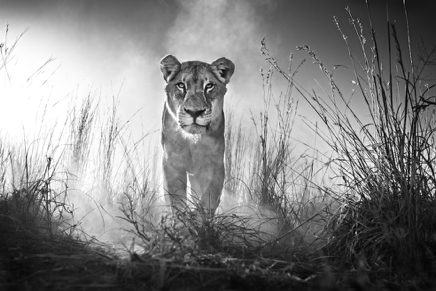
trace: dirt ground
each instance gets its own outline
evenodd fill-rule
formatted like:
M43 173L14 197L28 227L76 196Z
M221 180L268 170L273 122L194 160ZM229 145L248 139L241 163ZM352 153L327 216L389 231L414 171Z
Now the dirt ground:
M41 234L39 230L30 230L20 223L3 216L0 225L0 290L132 290L434 290L436 284L427 276L413 279L392 277L385 279L367 274L358 276L351 274L319 273L310 268L305 269L303 263L298 266L275 260L244 260L233 258L220 254L201 254L194 260L187 259L182 262L143 256L134 253L116 252L105 245L97 242L88 243L65 236L53 236Z

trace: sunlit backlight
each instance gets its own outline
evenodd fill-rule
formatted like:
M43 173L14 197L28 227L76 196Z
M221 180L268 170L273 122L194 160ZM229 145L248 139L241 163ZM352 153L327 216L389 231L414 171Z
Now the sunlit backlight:
M39 66L35 59L41 59L30 50L12 56L0 72L1 79L0 94L1 101L0 112L0 126L2 134L6 134L10 137L13 136L17 137L33 132L37 129L36 126L41 125L38 119L41 119L41 111L49 102L54 89L50 77L54 67L49 59L40 62ZM51 118L48 114L44 118Z

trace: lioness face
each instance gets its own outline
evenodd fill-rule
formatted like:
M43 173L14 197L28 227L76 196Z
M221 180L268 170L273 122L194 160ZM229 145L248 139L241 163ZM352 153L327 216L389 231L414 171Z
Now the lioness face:
M234 71L234 64L225 58L221 58L211 64L195 61L180 63L173 55L169 55L161 60L161 70L164 78L167 83L166 87L167 99L166 105L168 110L176 123L183 132L185 137L189 137L193 135L202 135L214 130L219 123L222 117L224 96L226 92L226 85Z

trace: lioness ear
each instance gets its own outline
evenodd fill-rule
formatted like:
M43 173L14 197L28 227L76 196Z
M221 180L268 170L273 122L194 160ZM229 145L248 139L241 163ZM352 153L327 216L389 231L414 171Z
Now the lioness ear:
M225 84L229 83L230 79L234 72L235 68L235 66L232 61L229 60L223 57L218 59L211 64L211 67L213 72L218 79L220 81Z
M172 55L166 55L160 62L160 69L163 75L164 80L168 83L180 70L181 66L180 62Z

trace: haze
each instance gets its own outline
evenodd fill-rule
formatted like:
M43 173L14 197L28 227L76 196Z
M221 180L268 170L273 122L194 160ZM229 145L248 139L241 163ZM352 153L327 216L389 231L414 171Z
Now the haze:
M59 115L65 114L69 105L66 100L73 95L77 103L88 94L96 94L109 103L118 95L118 110L133 139L139 139L146 133L160 129L160 116L164 100L164 83L158 65L161 58L169 53L175 55L180 61L195 60L210 62L222 56L229 58L236 64L236 72L231 81L226 99L226 105L249 122L250 112L256 114L262 107L262 84L259 72L260 67L269 68L259 51L261 37L265 37L270 51L285 69L288 64L289 53L294 52L297 63L308 56L303 52L295 52L295 46L309 44L330 70L335 64L350 65L346 47L333 21L333 15L337 16L346 32L352 34L345 8L349 6L353 14L367 25L367 14L364 0L245 1L232 1L228 0L210 1L199 0L181 1L164 0L158 1L128 1L102 0L89 1L29 0L0 0L0 29L4 30L9 22L8 45L12 44L16 37L29 28L19 41L7 68L8 72L2 69L0 87L0 128L3 135L23 137L23 132L31 133L38 124L36 116L41 113L41 104L48 104L46 120L56 121ZM436 32L435 3L430 1L407 1L409 19L413 37L412 42L416 44L422 36L428 45L434 45ZM396 20L401 38L405 37L405 25L402 1L370 1L375 25L378 29L377 34L383 42L386 35L386 7L388 4L390 21ZM316 66L307 61L296 78L308 91L318 87L315 80L324 79ZM337 72L345 93L350 95L353 88L351 77L345 69ZM307 138L307 127L297 120L295 138L303 140ZM274 82L276 94L287 89L283 78L276 77ZM298 114L311 118L311 109L301 101ZM360 101L358 95L351 101L358 106ZM48 64L38 71L49 59Z

